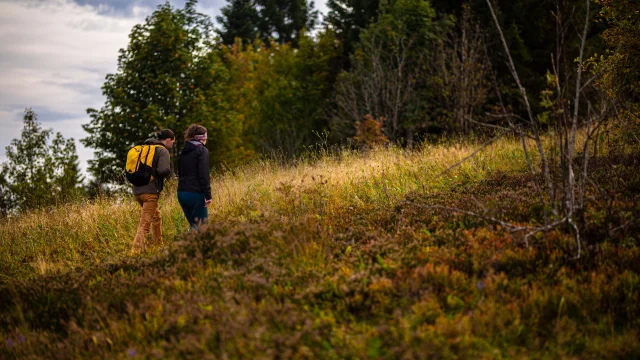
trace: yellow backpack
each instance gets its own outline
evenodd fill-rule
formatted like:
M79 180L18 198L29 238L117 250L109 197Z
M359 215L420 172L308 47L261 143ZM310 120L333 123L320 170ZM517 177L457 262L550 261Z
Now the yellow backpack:
M159 145L137 145L130 149L127 155L127 159L125 167L125 176L129 182L136 186L143 186L149 184L153 179L152 173L153 161L156 149Z

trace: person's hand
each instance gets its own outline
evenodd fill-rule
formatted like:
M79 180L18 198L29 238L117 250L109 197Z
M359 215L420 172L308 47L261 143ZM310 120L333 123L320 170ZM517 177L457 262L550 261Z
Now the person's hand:
M210 199L206 200L205 199L205 203L204 206L206 207L210 206L208 205L211 204L212 200Z

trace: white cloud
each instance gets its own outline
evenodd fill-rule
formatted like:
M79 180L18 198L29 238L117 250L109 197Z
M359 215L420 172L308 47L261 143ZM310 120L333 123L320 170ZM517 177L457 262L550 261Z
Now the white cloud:
M118 50L127 46L129 33L134 25L143 21L142 11L136 11L138 18L120 18L100 14L95 7L77 5L70 1L56 0L38 4L19 2L0 2L0 45L3 49L0 56L0 161L6 160L4 149L13 138L19 137L22 126L21 120L24 108L33 107L44 127L53 129L77 140L86 136L81 127L89 118L85 114L86 107L100 107L104 101L100 89L106 74L116 72ZM86 168L86 160L92 157L92 151L77 143L82 168Z

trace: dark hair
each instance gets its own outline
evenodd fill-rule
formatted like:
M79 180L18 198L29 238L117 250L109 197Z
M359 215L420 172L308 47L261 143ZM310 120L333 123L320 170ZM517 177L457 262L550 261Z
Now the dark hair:
M175 135L173 131L169 129L164 129L157 133L157 136L159 140L171 139L175 139Z
M196 135L203 135L207 133L207 129L204 126L196 124L191 124L185 132L185 140L188 141L193 140Z

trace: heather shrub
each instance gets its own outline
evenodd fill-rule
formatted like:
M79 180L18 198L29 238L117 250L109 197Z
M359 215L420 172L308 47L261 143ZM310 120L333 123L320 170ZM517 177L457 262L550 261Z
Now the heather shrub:
M541 218L530 176L515 144L505 141L441 176L442 170L471 151L470 147L425 146L410 153L393 148L371 150L362 156L351 152L329 154L279 168L264 161L213 179L214 202L208 227L199 234L184 234L188 226L169 190L162 202L167 244L134 258L126 255L137 217L137 210L128 197L65 208L3 223L1 255L5 259L0 291L0 358L127 358L527 358L631 358L639 356L640 251L633 240L639 225L637 197L626 197L633 182L620 182L615 200L595 197L585 214L584 255L575 260L576 242L570 228L561 227L532 236L527 247L522 232L512 231L489 219L539 225ZM632 164L627 157L613 157L594 166L595 181L605 184L611 163ZM37 267L30 258L58 266ZM32 236L28 243L17 240L24 233Z

